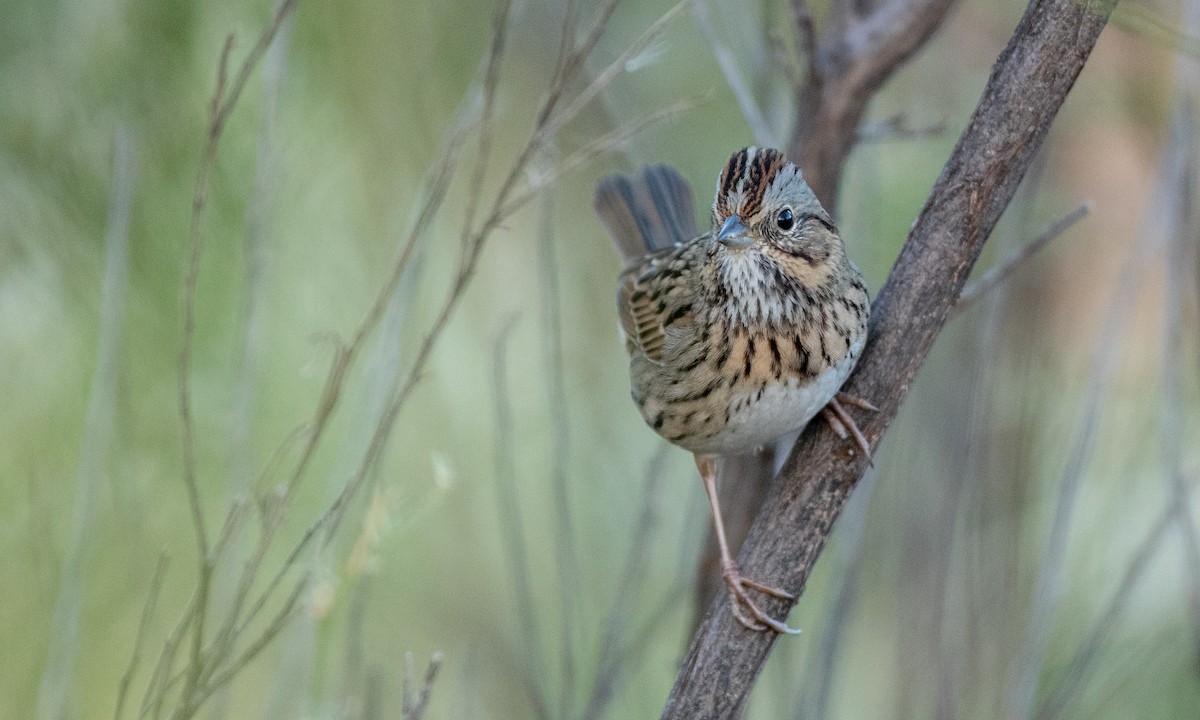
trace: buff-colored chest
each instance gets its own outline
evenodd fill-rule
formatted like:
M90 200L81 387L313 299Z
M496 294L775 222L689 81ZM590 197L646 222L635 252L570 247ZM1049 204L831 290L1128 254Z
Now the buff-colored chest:
M746 452L803 427L835 394L854 366L865 340L865 331L856 324L849 327L836 326L827 323L801 323L785 332L752 332L712 322L685 346L677 347L662 364L635 353L631 362L634 399L646 422L666 439L697 454L722 455Z

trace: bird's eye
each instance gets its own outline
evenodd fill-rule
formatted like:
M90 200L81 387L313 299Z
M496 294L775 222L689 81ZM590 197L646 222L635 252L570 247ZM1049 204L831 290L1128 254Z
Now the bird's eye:
M779 214L777 218L777 224L780 229L786 231L790 230L794 225L795 220L792 210L789 208L784 208Z

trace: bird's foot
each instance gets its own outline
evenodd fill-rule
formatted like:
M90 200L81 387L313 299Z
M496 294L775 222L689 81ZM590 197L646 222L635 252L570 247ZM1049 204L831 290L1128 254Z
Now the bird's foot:
M761 610L749 596L746 590L753 590L785 600L795 600L794 595L783 590L762 584L742 576L732 561L722 563L722 573L730 594L730 608L733 615L742 625L751 630L758 631L770 630L782 634L799 634L801 630L790 628L784 623L771 617Z
M822 410L823 417L833 430L840 438L845 439L852 436L856 444L866 457L869 463L873 465L870 445L854 420L844 408L842 403L875 412L879 411L877 407L865 400L849 394L838 392Z

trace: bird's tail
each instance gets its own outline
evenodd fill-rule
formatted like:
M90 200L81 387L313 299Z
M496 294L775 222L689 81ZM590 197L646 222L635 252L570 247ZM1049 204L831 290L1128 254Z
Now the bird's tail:
M606 177L598 185L595 193L594 207L626 263L653 252L694 239L697 235L693 195L690 185L679 173L669 166L661 164L653 166L645 166L638 175L614 175Z

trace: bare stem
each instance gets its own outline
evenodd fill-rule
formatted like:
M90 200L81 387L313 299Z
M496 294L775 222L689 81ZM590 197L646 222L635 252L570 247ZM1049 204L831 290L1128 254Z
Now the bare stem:
M159 556L151 582L147 597L139 623L129 664L120 682L114 715L114 720L121 720L130 684L139 664L147 630L155 609L165 576L168 563L168 556L164 553Z
M443 653L434 651L418 690L412 691L415 684L415 673L412 653L405 653L405 673L403 681L404 686L402 716L403 720L422 720L428 705L433 685L436 680L443 661Z
M1091 204L1086 202L1049 225L1033 240L1026 244L1010 257L988 270L976 281L966 286L960 295L955 308L955 312L961 312L990 290L1000 284L1029 259L1062 234L1091 211Z

